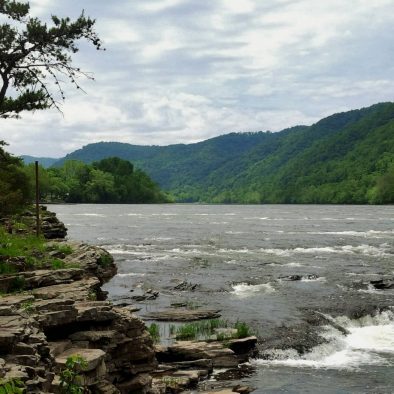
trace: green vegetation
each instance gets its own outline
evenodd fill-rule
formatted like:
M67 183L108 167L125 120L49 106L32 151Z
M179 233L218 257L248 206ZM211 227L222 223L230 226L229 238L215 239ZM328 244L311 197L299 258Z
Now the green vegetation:
M62 269L66 267L66 265L64 261L60 259L54 259L50 262L52 269L56 270L57 269Z
M150 178L143 171L134 169L133 163L115 157L111 157L88 165L78 161L67 161L62 168L40 168L40 187L41 199L45 201L60 201L78 203L154 203L167 202L168 198ZM34 165L30 164L23 169L31 184L31 190L34 186Z
M153 323L148 327L148 331L150 335L151 336L154 343L156 343L160 342L160 329L158 324L154 323Z
M44 237L38 237L25 231L20 233L12 234L9 233L0 225L0 275L5 274L14 274L23 271L42 268L51 269L58 269L75 267L77 264L68 264L60 258L55 258L51 256L50 252L55 250L62 254L66 255L72 253L72 249L69 245L52 243L48 246ZM15 278L9 291L13 292L23 290L24 286L24 279L22 276ZM111 255L107 257L112 260Z
M30 301L23 302L21 305L21 309L28 313L29 314L34 313L36 309L35 308L34 303L31 299Z
M170 334L175 336L176 340L208 340L215 338L218 340L225 340L237 338L244 338L253 335L252 331L246 323L237 321L234 325L226 320L218 319L207 319L178 326L172 325L170 327ZM220 330L222 329L228 329L226 330Z
M83 383L83 378L80 373L82 371L87 368L88 365L86 359L79 355L74 355L67 358L66 364L66 368L61 371L60 376L60 388L62 393L71 394L84 394L85 390Z
M109 265L113 263L113 257L109 254L102 254L99 258L97 262L100 266L104 267L104 268L109 266Z
M55 244L56 249L61 253L67 256L68 255L72 254L73 250L71 246L66 244L62 244L60 243L56 245Z
M5 144L4 141L0 141L0 217L11 214L13 214L24 207L29 200L31 196L27 175L23 171L23 165L21 160L7 153L3 148Z
M382 103L367 108L336 114L322 120L311 126L299 126L276 133L265 132L249 133L232 133L194 144L165 146L137 146L112 142L91 144L65 157L56 164L61 166L67 160L79 160L90 163L112 155L126 160L130 160L149 174L164 190L168 190L177 201L191 202L238 203L296 203L379 204L394 203L394 103Z
M0 380L0 394L21 394L25 392L24 386L23 382L18 379L13 379L9 380Z

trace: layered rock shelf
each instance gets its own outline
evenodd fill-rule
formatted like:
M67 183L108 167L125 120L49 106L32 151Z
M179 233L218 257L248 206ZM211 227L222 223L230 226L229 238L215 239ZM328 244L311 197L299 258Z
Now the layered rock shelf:
M59 375L69 356L78 355L87 361L87 366L81 372L84 384L94 393L118 393L149 392L151 388L151 374L157 365L152 340L143 322L126 308L115 307L105 300L105 295L100 288L103 282L117 271L112 259L103 249L76 243L72 245L74 252L67 257L68 261L78 262L79 267L55 270L39 270L3 276L0 283L4 290L9 282L22 277L25 291L23 293L4 296L0 299L0 378L21 380L29 393L38 392L58 393L60 381Z

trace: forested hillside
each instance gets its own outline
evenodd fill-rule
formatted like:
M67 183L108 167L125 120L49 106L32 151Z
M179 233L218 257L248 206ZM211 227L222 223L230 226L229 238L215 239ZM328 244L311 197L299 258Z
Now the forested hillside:
M260 203L394 203L394 103L383 103L366 108L333 115L310 126L299 126L276 133L265 132L247 133L232 133L194 144L164 146L140 146L111 142L91 144L67 156L55 165L61 165L65 160L76 159L88 163L110 156L117 156L130 161L145 171L164 189L172 193L178 201Z
M80 161L74 160L67 161L60 167L46 169L42 167L40 168L39 185L41 200L51 202L90 203L162 203L169 202L169 198L145 172L139 169L135 169L131 162L115 157L110 157L90 164L86 164ZM30 189L34 190L35 172L34 164L29 164L22 169L31 183Z

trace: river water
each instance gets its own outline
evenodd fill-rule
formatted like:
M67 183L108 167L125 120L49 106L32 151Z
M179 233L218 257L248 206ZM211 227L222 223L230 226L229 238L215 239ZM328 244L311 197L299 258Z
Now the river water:
M175 302L183 302L190 306L220 309L224 319L245 321L264 337L272 336L279 327L296 325L303 320L303 311L331 309L334 314L326 316L350 331L346 336L330 326L323 332L327 343L317 346L301 356L291 349L279 351L272 350L272 357L250 360L250 374L239 379L244 383L256 387L258 393L394 393L394 313L390 310L360 319L350 319L335 310L355 301L394 306L394 289L376 290L368 281L379 279L392 279L394 275L394 206L232 205L205 205L173 204L168 205L56 205L50 207L68 227L69 238L103 246L112 253L118 266L118 273L104 288L115 303L130 300L130 295L149 289L159 291L159 297L154 300L142 302L140 314L166 308ZM183 290L174 290L175 286L183 282L191 286ZM298 275L298 280L288 280L291 275ZM164 342L167 333L163 327Z

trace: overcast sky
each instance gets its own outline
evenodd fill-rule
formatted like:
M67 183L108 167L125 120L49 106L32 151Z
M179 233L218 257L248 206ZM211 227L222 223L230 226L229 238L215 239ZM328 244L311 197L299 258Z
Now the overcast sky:
M62 108L63 115L54 110L26 113L18 120L0 120L0 139L8 141L11 153L41 156L60 157L89 143L101 141L119 141L133 144L158 145L195 142L230 132L267 130L276 131L299 124L310 124L332 113L363 107L382 101L394 101L394 0L106 0L31 0L33 14L45 20L51 15L78 17L81 10L97 20L96 28L107 50L101 53L83 43L74 63L95 76L95 81L80 81L87 94L71 89Z

